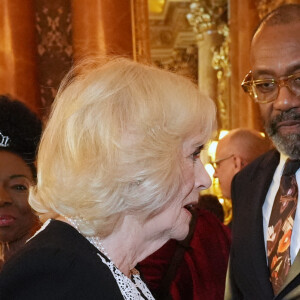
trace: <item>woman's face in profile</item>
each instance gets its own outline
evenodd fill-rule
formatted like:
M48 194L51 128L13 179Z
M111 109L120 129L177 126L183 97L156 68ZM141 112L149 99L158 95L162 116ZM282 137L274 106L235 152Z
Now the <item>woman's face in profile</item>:
M157 215L151 220L153 222L152 227L159 232L163 232L167 239L174 239L181 240L185 238L189 230L189 224L191 217L191 213L186 209L186 205L197 204L200 190L207 189L211 184L211 180L202 163L200 160L200 153L203 146L201 136L199 135L195 135L185 140L182 146L182 150L180 154L179 161L181 168L181 185L178 194L174 195L174 199Z
M0 242L11 242L21 238L29 232L36 222L36 218L31 209L28 203L28 189L33 180L31 170L27 165L18 155L5 151L0 151Z

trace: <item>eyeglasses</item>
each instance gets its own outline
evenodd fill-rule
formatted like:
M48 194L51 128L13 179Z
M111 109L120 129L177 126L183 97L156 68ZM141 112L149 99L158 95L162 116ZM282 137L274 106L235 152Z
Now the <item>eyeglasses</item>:
M254 101L258 103L268 103L273 101L277 99L279 92L282 87L286 86L292 94L293 93L296 97L300 96L300 72L291 75L278 78L260 79L254 80L252 72L251 70L245 77L241 85L244 91L249 94Z
M210 163L213 165L214 169L217 169L220 165L221 162L227 160L235 155L233 154L230 155L230 156L217 160L213 162Z

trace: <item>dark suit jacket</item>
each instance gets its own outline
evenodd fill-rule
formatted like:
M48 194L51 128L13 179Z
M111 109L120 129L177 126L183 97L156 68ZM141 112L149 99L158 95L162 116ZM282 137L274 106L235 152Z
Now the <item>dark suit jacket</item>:
M226 292L225 299L269 300L270 299L300 299L300 254L298 254L290 270L285 283L276 298L274 296L271 284L269 280L269 270L267 264L264 240L262 208L264 202L275 171L280 159L278 151L272 150L257 159L235 176L232 185L233 214L232 235L233 238L230 259L230 265L228 271Z
M98 250L91 244L71 226L63 222L52 220L46 228L30 241L10 260L5 264L0 275L0 300L29 299L57 300L60 299L123 299L118 286L112 274L106 265L101 260L97 254Z

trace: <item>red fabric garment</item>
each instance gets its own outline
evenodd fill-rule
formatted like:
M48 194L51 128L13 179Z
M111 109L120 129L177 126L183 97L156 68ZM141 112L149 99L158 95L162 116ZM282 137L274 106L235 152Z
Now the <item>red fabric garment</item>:
M225 280L231 241L230 229L222 224L212 213L201 209L197 211L197 221L193 237L190 244L190 248L186 250L182 261L171 284L170 291L171 295L174 300L187 300L191 299L206 300L213 300L224 299ZM177 241L171 240L161 248L139 264L139 269L145 281L155 297L157 299L157 293L163 277L169 265L177 246Z

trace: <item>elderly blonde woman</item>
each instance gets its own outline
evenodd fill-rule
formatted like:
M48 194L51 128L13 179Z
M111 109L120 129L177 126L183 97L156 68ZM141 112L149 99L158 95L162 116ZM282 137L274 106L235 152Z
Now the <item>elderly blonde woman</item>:
M76 68L65 79L55 100L50 118L42 138L38 156L38 184L31 192L30 201L33 208L41 214L53 214L53 218L45 222L42 228L11 261L6 264L0 277L0 299L154 299L141 279L135 265L167 242L170 238L181 240L187 235L191 216L186 207L197 202L199 191L210 186L210 179L199 158L200 151L209 138L215 126L215 107L211 100L199 92L195 85L183 77L152 67L119 58L102 64L96 61Z

